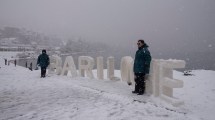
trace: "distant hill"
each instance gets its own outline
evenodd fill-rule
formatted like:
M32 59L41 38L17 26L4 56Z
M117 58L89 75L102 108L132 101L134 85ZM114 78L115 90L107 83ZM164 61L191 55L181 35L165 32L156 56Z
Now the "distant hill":
M5 27L2 29L0 29L0 40L4 39L5 38L17 38L15 39L19 42L17 43L24 44L31 44L33 42L38 44L39 45L57 46L59 45L59 41L62 41L58 38L53 38L45 35L41 33L36 32L28 30L24 29L26 28L20 28L22 29L15 27Z

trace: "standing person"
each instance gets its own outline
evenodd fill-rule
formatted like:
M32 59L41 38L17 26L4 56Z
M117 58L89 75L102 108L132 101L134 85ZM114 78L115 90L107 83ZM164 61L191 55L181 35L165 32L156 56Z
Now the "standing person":
M7 65L7 59L5 57L5 65Z
M32 71L32 63L31 61L29 69Z
M25 65L27 69L28 63L27 65L27 60L25 64Z
M148 45L143 41L145 40L138 40L137 44L138 46L138 50L136 52L135 57L133 70L134 72L135 86L135 90L131 92L133 93L137 93L139 95L143 95L145 91L145 75L148 74L149 74L150 64L151 60L151 56L149 51L148 49Z
M46 68L48 67L49 63L49 57L46 53L46 50L42 50L42 54L41 54L38 56L37 65L41 67L41 79L43 77L44 78L46 74Z
M15 66L16 68L16 62L17 64L16 58L14 61Z

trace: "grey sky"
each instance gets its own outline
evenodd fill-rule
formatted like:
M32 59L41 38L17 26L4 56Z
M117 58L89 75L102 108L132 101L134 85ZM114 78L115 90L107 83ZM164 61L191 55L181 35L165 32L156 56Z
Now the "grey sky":
M0 0L0 26L9 26L24 27L28 29L48 34L55 34L64 37L81 37L87 40L105 41L107 43L123 43L124 46L132 45L136 48L136 41L141 38L146 40L154 49L173 49L178 46L181 47L187 47L187 44L198 42L200 45L202 42L206 42L211 45L210 41L215 41L215 1L213 0ZM166 47L159 47L164 46Z

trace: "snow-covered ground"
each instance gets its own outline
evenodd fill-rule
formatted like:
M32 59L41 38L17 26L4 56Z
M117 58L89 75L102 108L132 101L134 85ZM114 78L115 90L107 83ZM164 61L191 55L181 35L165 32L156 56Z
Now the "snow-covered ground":
M184 87L179 89L174 89L174 96L185 101L185 105L176 108L152 96L147 95L139 96L132 94L133 86L128 86L126 82L116 81L91 79L80 77L74 78L67 76L61 76L49 74L49 77L44 78L40 78L40 71L31 71L25 68L19 66L15 67L12 63L9 67L4 65L4 57L9 57L16 54L14 53L10 53L0 52L0 120L30 120L28 119L36 120L90 120L214 120L215 116L214 112L215 108L215 71L197 70L193 71L194 76L185 76L180 72L174 71L174 77L184 81ZM119 77L119 70L115 72Z

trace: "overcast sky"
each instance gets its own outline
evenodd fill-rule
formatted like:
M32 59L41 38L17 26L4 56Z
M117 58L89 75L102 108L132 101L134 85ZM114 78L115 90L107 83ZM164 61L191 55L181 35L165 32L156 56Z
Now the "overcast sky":
M173 49L178 46L182 48L187 46L189 44L195 45L195 43L205 43L205 47L215 41L215 0L0 0L0 27L8 26L23 27L27 29L47 34L57 35L61 37L69 38L74 37L80 37L83 39L92 41L93 40L116 44L117 43L126 46L131 45L136 48L136 41L139 39L144 39L149 45L158 50L161 49L169 48Z

